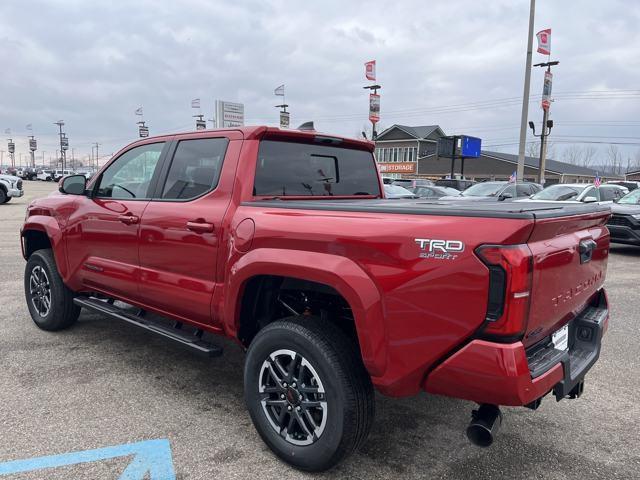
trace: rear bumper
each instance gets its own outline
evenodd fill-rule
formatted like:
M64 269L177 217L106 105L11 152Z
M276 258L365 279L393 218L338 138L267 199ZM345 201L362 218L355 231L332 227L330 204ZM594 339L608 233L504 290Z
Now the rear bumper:
M12 198L16 197L20 197L24 195L24 191L16 188L17 189L8 189L7 194L8 197L12 197Z
M552 391L558 400L564 398L579 384L584 381L584 377L599 357L602 337L607 328L609 315L605 292L601 290L594 302L569 323L569 349L563 353L549 346L549 338L526 350L522 342L503 344L481 340L474 340L443 362L426 377L423 387L427 392L465 399L479 403L512 406L523 406L534 402Z

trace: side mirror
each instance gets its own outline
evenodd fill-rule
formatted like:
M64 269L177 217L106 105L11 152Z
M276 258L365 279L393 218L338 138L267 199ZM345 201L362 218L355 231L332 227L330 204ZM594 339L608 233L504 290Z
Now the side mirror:
M70 175L61 179L59 186L59 191L64 194L79 195L84 195L86 190L86 178L82 175Z
M499 200L502 201L513 198L513 196L512 194L508 192L504 192L499 196Z
M588 196L581 200L585 203L593 203L598 201L598 199L596 197L592 196Z

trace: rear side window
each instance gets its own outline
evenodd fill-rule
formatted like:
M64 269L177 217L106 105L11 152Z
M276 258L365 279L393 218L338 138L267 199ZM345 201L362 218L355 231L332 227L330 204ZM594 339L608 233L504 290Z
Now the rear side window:
M618 194L622 191L615 187L600 187L600 191L601 201L614 201L622 197Z
M210 138L206 139L183 140L179 142L174 154L162 194L162 199L187 200L194 199L212 190L217 186L228 142L227 138Z
M256 169L253 194L271 196L326 196L381 195L376 167L371 152L319 145L274 141L261 141Z

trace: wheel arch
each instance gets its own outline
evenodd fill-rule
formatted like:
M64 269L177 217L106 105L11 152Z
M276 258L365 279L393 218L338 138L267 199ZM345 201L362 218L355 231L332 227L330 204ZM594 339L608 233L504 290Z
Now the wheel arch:
M66 253L63 244L63 239L61 230L56 220L51 217L37 215L30 218L24 225L21 231L21 244L23 257L27 260L37 250L48 248L52 249L58 271L63 280L66 280L68 271Z
M380 293L373 281L360 266L348 258L324 253L265 248L253 250L242 257L230 267L229 278L225 285L226 291L224 305L225 328L230 336L239 337L244 304L255 300L254 282L260 278L283 278L309 282L330 288L342 297L350 308L352 313L363 363L371 375L378 376L384 372L386 365L386 331L384 322L382 300Z

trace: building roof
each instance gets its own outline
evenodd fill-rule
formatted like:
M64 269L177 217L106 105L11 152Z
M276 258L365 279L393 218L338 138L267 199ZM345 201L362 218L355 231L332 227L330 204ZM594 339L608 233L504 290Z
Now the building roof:
M440 130L441 136L444 136L444 133L438 125L420 126L408 126L404 125L394 124L386 129L378 135L378 139L380 139L387 133L396 128L400 129L409 135L417 139L422 139L427 137L433 133L437 130Z
M598 173L596 170L589 168L571 164L546 158L546 170L558 174L595 177ZM518 159L518 155L498 152L487 151L483 150L482 155L517 164ZM533 157L525 156L525 165L537 169L539 165L539 158ZM609 178L623 178L618 175L606 174L600 175Z

